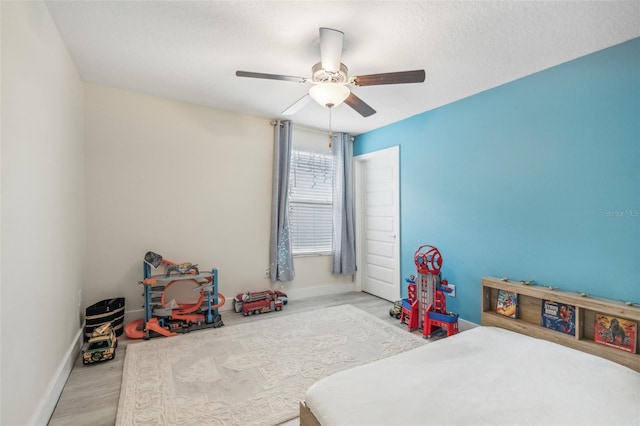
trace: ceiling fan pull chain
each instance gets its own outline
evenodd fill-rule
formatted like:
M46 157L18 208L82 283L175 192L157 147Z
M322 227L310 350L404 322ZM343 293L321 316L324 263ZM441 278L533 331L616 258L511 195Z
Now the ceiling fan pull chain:
M328 145L329 149L332 149L332 136L333 138L332 129L332 109L333 108L329 107L329 141Z

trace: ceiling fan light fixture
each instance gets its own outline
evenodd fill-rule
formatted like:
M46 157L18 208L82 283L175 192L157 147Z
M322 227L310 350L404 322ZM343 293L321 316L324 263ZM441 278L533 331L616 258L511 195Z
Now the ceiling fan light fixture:
M341 104L350 94L350 90L345 85L336 83L321 83L313 86L309 91L309 95L319 104L328 108L332 108Z
M281 115L291 115L295 113L312 99L330 110L343 102L363 117L369 117L377 112L351 91L347 86L365 86L388 85L411 83L423 83L425 79L425 69L364 75L349 77L347 67L341 62L344 36L343 32L322 26L319 30L320 36L320 61L312 66L312 73L311 78L237 70L235 76L286 81L313 84L309 92L284 111Z

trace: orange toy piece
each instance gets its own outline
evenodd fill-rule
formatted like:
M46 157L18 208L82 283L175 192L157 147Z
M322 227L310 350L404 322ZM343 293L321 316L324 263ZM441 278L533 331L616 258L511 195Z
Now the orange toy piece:
M198 310L201 306L205 298L205 293L201 289L199 298L196 302L191 304L183 303L178 304L178 309L173 311L180 314L187 314L192 313ZM182 280L174 280L169 282L166 286L161 296L161 303L162 307L167 307L165 296L169 289L171 287L177 283L183 283L186 281L190 281L196 284L196 286L199 286L199 282L194 279L186 279Z
M146 330L156 331L164 336L173 336L177 334L169 332L166 328L162 328L159 324L157 318L151 318L147 327L143 318L131 321L125 326L124 331L126 336L131 339L143 339L146 335ZM176 318L193 322L203 322L205 319L202 314L188 315L181 315L177 311L174 315ZM218 293L219 303L212 305L212 309L216 309L224 305L226 301L224 296L220 293ZM158 331L158 327L164 331Z
M147 331L149 330L154 331L161 335L166 336L175 336L178 334L170 331L160 325L157 318L152 318L146 323L145 328L146 332Z
M128 338L133 339L142 339L145 337L144 326L144 319L138 319L130 322L125 326L125 333Z

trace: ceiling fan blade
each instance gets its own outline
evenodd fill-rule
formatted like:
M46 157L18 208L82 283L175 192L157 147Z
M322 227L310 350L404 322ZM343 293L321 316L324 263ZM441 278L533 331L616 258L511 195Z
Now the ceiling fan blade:
M359 98L352 92L351 92L349 96L343 101L352 108L362 116L365 117L369 117L377 112L371 107Z
M320 36L320 48L322 68L327 71L331 72L335 72L339 71L340 67L343 44L344 33L340 31L328 28L319 28Z
M236 76L241 77L268 79L286 81L296 82L300 83L304 83L308 80L306 78L300 77L281 75L261 73L244 71L236 71Z
M303 108L303 107L307 105L311 99L311 97L307 94L295 102L280 114L287 116L289 115L293 115Z
M353 77L352 81L355 86L365 86L380 85L393 84L416 83L420 83L425 81L425 70L415 70L413 71L395 72L389 73L375 74Z

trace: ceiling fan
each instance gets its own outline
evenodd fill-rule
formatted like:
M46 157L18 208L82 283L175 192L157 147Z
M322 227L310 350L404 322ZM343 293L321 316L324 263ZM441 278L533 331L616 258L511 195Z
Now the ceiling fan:
M344 102L365 118L377 112L348 89L347 85L358 86L366 86L411 83L420 83L425 81L425 70L418 70L367 75L348 77L348 69L341 61L344 33L335 29L325 28L319 28L321 61L313 66L311 78L243 71L236 71L236 76L287 81L312 84L308 94L298 100L284 111L282 115L293 115L313 99L321 105L330 109Z

